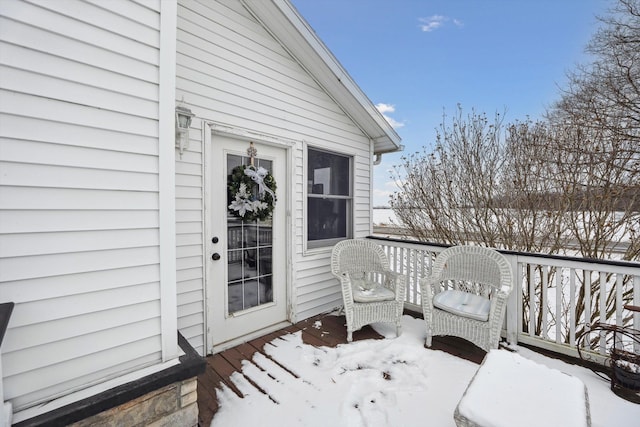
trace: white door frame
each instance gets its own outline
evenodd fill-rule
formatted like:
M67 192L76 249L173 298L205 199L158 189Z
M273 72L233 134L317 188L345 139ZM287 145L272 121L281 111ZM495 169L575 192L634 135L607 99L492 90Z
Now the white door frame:
M293 179L294 155L294 147L301 142L230 126L210 121L203 121L202 131L203 143L203 234L203 294L205 306L204 314L205 341L204 345L206 354L218 352L247 340L270 333L296 321L296 314L294 309L295 297L293 282L295 276L293 268L294 264L294 240L295 232L291 212L295 202L295 195ZM254 332L236 340L229 341L213 349L213 334L211 322L214 303L211 293L208 288L209 276L208 263L214 251L210 241L213 231L209 213L212 209L211 202L211 184L213 176L211 161L212 139L213 135L225 136L248 141L269 145L285 150L285 155L287 164L285 188L283 200L278 200L278 204L285 209L285 233L286 263L285 267L286 289L286 315L287 321Z

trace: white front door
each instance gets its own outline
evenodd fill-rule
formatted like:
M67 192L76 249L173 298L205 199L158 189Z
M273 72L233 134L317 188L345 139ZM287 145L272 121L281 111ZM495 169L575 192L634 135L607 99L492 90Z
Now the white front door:
M257 153L253 160L255 167L263 167L273 175L277 186L275 207L270 219L246 221L231 213L228 208L233 198L228 189L233 168L252 163L247 151L250 145L248 140L224 136L213 135L211 140L209 193L208 230L211 235L207 237L208 259L207 289L209 308L208 328L213 352L287 321L286 222L285 197L286 193L287 158L286 149L254 142Z

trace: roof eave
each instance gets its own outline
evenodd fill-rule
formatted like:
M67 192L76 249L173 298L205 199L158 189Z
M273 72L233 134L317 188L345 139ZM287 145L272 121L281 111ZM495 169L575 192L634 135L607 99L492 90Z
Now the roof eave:
M400 137L329 50L317 36L310 26L288 0L241 0L245 6L265 27L335 101L374 144L374 154L380 154L398 151L402 149Z

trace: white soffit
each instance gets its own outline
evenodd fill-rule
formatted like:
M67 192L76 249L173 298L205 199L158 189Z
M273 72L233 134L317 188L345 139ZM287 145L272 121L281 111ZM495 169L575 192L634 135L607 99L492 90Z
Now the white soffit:
M354 81L347 72L288 0L241 0L244 5L317 81L374 143L374 153L387 153L401 150L401 138Z

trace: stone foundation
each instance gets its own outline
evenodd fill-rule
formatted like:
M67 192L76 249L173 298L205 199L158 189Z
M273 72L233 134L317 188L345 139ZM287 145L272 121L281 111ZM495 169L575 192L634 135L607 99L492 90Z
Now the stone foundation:
M197 389L197 376L189 379L173 383L120 405L69 425L74 427L103 426L147 426L160 427L164 426L193 427L197 426L198 422Z

